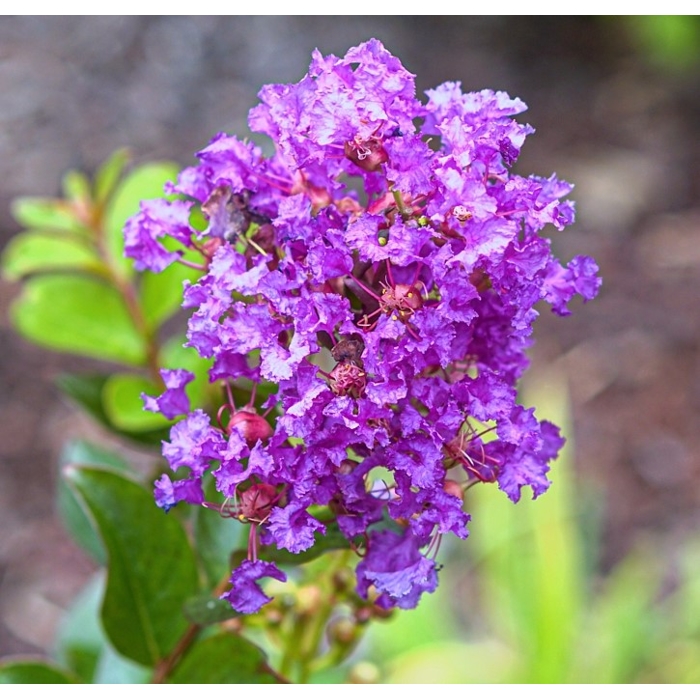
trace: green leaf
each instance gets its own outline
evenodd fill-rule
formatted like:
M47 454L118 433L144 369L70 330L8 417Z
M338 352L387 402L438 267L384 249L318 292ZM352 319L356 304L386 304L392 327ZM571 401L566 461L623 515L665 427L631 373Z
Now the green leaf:
M4 250L2 262L3 275L12 282L33 273L66 270L81 270L98 274L105 268L99 258L84 242L74 239L57 236L48 232L28 231L19 234L12 239Z
M218 511L207 508L198 508L194 515L194 534L196 554L201 561L209 583L212 587L217 585L225 573L231 569L231 553L238 547L243 546L243 542L248 533L248 528L235 519L222 517ZM211 480L206 484L205 495L208 501L215 501L216 497L215 481Z
M160 446L161 441L168 438L168 429L159 429L142 432L131 432L119 429L112 424L102 403L103 391L110 375L80 375L62 374L57 378L56 383L59 389L75 401L93 418L116 434L130 439L141 444L151 446Z
M57 492L57 507L62 523L75 542L99 564L103 566L106 562L106 553L93 524L90 521L76 499L75 495L68 486L63 478L60 478Z
M58 630L56 652L57 660L75 672L83 682L99 684L130 683L146 683L152 674L151 670L126 659L112 649L100 625L100 609L105 589L105 573L100 571L84 588L78 596L64 618Z
M128 149L124 148L116 151L102 164L96 173L94 180L94 199L98 205L104 204L112 194L127 165L130 160L130 153Z
M59 459L61 466L74 465L105 467L112 468L121 471L130 471L130 466L126 459L120 454L108 449L101 445L94 444L85 440L70 440L63 447Z
M15 660L0 664L0 684L67 684L80 682L63 670L46 662L33 660Z
M106 242L111 258L124 274L132 274L132 261L124 257L123 252L124 245L123 236L123 229L127 219L139 212L140 201L164 197L163 187L166 182L176 180L179 170L177 164L166 162L155 162L142 165L134 169L118 186L113 196L107 204L105 214L105 224Z
M108 285L94 279L61 274L31 278L25 285L21 295L12 306L11 313L13 321L20 332L35 343L61 351L129 364L141 365L145 362L146 350L144 341L137 331L118 292Z
M64 200L33 197L23 197L13 200L11 207L12 215L23 227L30 229L39 229L67 231L81 230L85 228L79 220L70 204Z
M136 433L165 428L171 424L163 415L145 410L141 394L146 394L150 396L157 396L161 394L162 390L140 375L123 373L111 375L104 384L102 395L102 403L110 424L120 430L129 433Z
M93 683L98 684L144 684L149 682L153 674L153 670L133 662L116 652L109 644L105 643L96 668Z
M225 600L211 597L210 595L206 594L190 599L185 605L184 612L187 617L192 623L203 627L221 622L241 616L241 614L232 608L231 604Z
M102 391L109 375L74 375L65 373L58 376L55 382L60 390L78 403L86 412L105 426L109 426L109 421L102 405Z
M268 666L264 654L259 648L238 635L220 634L208 638L194 645L176 667L173 673L168 679L168 683L185 683L189 684L200 683L210 684L219 683L254 684L268 684L278 682Z
M197 592L198 578L195 557L181 523L175 517L169 517L155 506L152 495L140 485L116 473L98 469L67 469L67 477L96 523L108 553L109 562L107 587L102 607L102 625L111 643L120 654L145 666L153 666L169 654L189 626L182 610L185 602Z
M99 624L99 609L104 592L105 576L101 573L91 579L75 599L60 624L56 638L56 657L59 662L74 672L83 682L90 683L93 679L99 658L106 643L106 639Z
M62 474L58 478L57 499L57 508L66 529L76 543L101 564L106 563L106 553L94 526L79 503L73 491L68 485ZM60 467L71 465L109 467L124 471L129 470L129 465L121 456L103 448L81 440L72 440L66 444L62 450L59 460Z
M202 273L194 269L181 264L173 264L158 274L146 270L142 275L141 284L141 301L144 314L148 323L151 328L157 328L166 320L175 314L181 307L183 299L183 281L188 280L194 282L200 277Z

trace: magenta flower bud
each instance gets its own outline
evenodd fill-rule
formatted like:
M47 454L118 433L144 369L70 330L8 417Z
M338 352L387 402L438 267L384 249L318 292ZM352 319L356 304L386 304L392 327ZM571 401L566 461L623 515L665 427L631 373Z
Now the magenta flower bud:
M249 445L253 445L259 440L264 442L272 436L273 430L269 423L261 416L253 412L243 409L233 414L227 425L228 433L236 429Z

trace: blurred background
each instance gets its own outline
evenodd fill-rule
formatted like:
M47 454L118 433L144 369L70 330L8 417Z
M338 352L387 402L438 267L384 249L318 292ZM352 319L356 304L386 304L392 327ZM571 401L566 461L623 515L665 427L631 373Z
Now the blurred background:
M561 320L545 309L536 326L532 374L523 391L544 415L565 426L570 444L552 474L556 486L537 503L511 506L500 493L471 493L472 538L444 548L441 592L415 611L381 626L360 650L354 678L414 682L578 681L583 682L700 682L700 41L698 17L152 17L34 18L5 17L0 18L0 230L3 246L19 229L9 213L12 199L21 195L58 196L62 173L73 167L92 172L113 150L128 145L136 162L165 158L185 165L219 131L248 135L246 116L262 83L298 81L306 71L313 48L341 55L350 47L375 36L416 75L419 92L448 80L460 80L464 90L499 89L521 98L531 107L521 118L536 127L515 169L522 174L556 175L576 184L577 224L563 233L549 232L563 261L581 253L597 259L604 282L599 298L589 305L572 304L573 316ZM98 429L60 397L51 380L62 370L92 370L97 363L45 352L16 336L6 314L19 286L2 281L0 293L0 655L47 652L64 610L93 572L93 565L63 532L54 509L57 458L66 437L104 438Z

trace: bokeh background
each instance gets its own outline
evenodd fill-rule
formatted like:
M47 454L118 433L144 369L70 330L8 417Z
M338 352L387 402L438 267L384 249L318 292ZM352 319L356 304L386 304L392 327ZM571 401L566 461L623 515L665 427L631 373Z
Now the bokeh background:
M599 298L589 305L573 304L573 316L561 320L544 309L536 329L532 378L525 389L555 420L565 423L571 441L561 465L561 486L529 508L504 510L499 499L474 496L473 540L445 549L444 592L416 613L386 625L357 654L371 662L354 669L356 679L471 681L539 680L700 682L700 179L700 20L696 17L156 17L31 18L5 17L0 18L0 230L3 245L19 230L10 213L11 199L21 195L58 196L62 173L73 167L92 172L113 150L128 145L137 163L160 158L192 165L194 153L219 131L248 134L246 118L262 83L296 81L306 72L312 48L341 55L351 46L375 36L416 75L419 92L447 80L461 80L464 90L499 89L522 98L531 108L521 117L535 127L516 166L519 173L556 174L576 184L577 224L562 234L551 231L558 256L593 255L605 280ZM66 437L104 438L99 430L60 397L51 380L62 370L92 370L96 363L45 352L20 339L9 326L8 307L19 286L1 281L0 298L0 654L47 653L64 610L95 568L63 532L54 507L57 458ZM528 571L512 563L527 558Z

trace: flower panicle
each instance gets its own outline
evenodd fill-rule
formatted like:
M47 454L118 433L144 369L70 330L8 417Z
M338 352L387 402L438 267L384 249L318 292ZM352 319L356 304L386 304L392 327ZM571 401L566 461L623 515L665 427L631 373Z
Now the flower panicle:
M445 532L467 537L464 491L475 483L493 482L515 502L528 485L536 497L548 489L548 468L563 443L558 429L517 403L515 385L526 368L536 303L543 300L562 316L574 294L592 300L601 285L594 260L579 256L565 266L555 259L543 231L549 224L559 230L574 222L574 205L565 199L572 186L556 178L522 177L511 171L532 128L513 119L527 107L503 92L464 93L456 82L428 91L426 103L416 99L414 77L375 39L339 57L314 54L308 74L297 84L264 86L248 120L252 129L273 139L277 151L268 158L252 143L219 133L169 189L179 200L146 203L126 227L127 250L139 269L160 270L196 257L205 274L185 288L183 306L191 310L186 344L213 361L208 378L227 387L219 407L191 410L184 389L190 373L164 371L165 394L146 398L146 407L170 418L181 415L162 451L172 470L156 482L156 502L166 510L183 501L204 506L204 479L213 479L226 513L252 525L248 557L234 573L226 598L240 613L253 613L269 600L258 584L261 577L285 578L275 563L258 560L257 541L294 553L309 549L328 526L309 513L323 505L349 543L364 542L357 570L357 592L385 607L411 608L438 584L433 546ZM235 407L229 387L254 387L247 407ZM192 212L198 208L207 224L203 231L192 228ZM390 479L373 477L380 466Z

